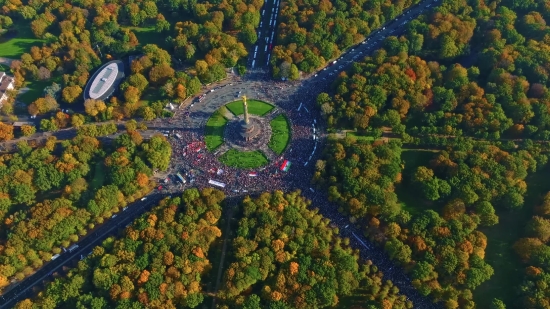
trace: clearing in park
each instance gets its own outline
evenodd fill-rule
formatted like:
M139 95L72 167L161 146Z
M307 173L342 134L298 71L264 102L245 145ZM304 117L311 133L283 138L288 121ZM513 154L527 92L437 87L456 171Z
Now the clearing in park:
M274 109L274 106L268 103L259 100L247 99L249 114L263 116L270 112L270 111ZM230 112L237 116L244 113L243 100L238 100L225 105Z
M270 125L272 129L272 133L271 138L268 145L270 149L274 152L279 155L283 153L287 146L290 140L290 126L287 119L285 115L281 114L271 120Z
M7 33L3 35L0 39L0 57L4 57L12 59L20 59L22 54L29 51L32 46L41 46L44 40L35 38L34 34L32 32L30 27L30 23L25 23L23 22L18 25L14 24L15 33Z
M206 146L209 151L213 151L223 144L223 138L225 126L227 121L222 115L219 111L215 111L212 115L207 122L205 132L205 142Z
M260 151L240 151L235 149L231 149L219 157L219 161L227 166L246 169L251 169L260 167L265 165L269 163L267 157Z

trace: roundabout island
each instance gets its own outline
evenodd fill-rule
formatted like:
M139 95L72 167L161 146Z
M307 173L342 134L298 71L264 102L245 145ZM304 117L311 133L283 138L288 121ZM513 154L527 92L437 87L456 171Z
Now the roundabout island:
M249 100L244 95L241 100L231 102L219 108L207 121L205 131L205 140L206 148L216 156L220 162L229 167L248 169L258 168L266 165L271 162L276 162L278 158L285 150L289 144L291 132L287 117L275 106L267 102L256 100Z

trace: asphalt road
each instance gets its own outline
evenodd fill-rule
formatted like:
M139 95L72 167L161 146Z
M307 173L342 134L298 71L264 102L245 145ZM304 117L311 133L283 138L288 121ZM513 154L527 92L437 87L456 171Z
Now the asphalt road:
M79 247L72 252L65 252L61 253L60 257L47 263L38 271L18 284L14 286L0 297L0 308L3 309L13 308L17 302L27 297L32 296L32 288L51 278L50 276L55 272L61 271L63 267L88 255L96 245L100 245L103 240L117 232L129 224L140 215L149 210L161 200L165 195L155 193L148 196L145 201L138 201L130 204L126 210L118 214L117 216L106 221L106 223L98 227L78 242Z
M198 136L202 136L205 124L211 114L221 106L230 101L237 99L239 91L250 98L267 100L274 103L280 108L288 112L295 110L301 102L312 113L318 113L315 101L317 94L322 91L328 92L327 87L342 70L355 61L373 51L384 38L401 32L409 20L416 17L429 7L437 5L437 1L426 1L411 8L395 20L386 24L383 29L374 33L365 40L366 44L359 44L337 60L336 64L330 66L308 79L297 82L276 82L269 79L261 68L252 69L246 77L229 80L220 85L212 85L214 91L207 90L205 99L202 103L188 104L170 120L158 120L147 123L150 129L165 130L177 128L193 132ZM104 239L129 223L157 203L164 196L155 191L147 200L134 203L116 217L109 220L78 242L79 248L71 253L65 252L57 259L48 263L34 274L15 285L0 298L0 309L13 307L15 303L31 295L33 287L42 283L53 272L59 271L62 267L87 254ZM414 289L400 267L394 267L385 254L373 250L374 246L362 235L361 231L350 224L347 218L338 213L334 205L330 207L319 207L320 213L331 219L334 225L338 226L343 236L351 238L364 259L370 259L386 274L391 274L395 284L403 293L415 301L415 308L438 308ZM305 196L314 201L314 205L327 204L324 193L315 193L308 190L314 164L310 164L306 167L298 166L299 174L288 173L288 186L284 188L271 188L286 190L300 188ZM267 20L272 20L271 11L267 12L270 5L266 3L265 15L262 19L264 29ZM284 155L299 161L302 156L310 154L290 153ZM310 126L299 118L291 119L296 126ZM313 162L318 159L322 151L318 150L313 158ZM319 144L321 149L325 141L321 133ZM306 147L314 148L312 141L299 141L308 143ZM313 119L321 119L317 114L309 116ZM60 136L69 136L74 133L64 132Z
M257 29L258 40L251 48L249 52L248 67L253 69L264 68L268 68L268 63L271 52L271 47L273 47L275 43L276 37L277 21L279 12L280 2L282 0L266 0L261 11L260 24Z

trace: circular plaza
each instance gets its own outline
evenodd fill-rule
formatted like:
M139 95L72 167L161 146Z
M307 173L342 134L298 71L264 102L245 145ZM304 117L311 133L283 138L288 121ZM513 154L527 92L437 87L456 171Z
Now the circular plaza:
M286 116L282 111L272 104L262 101L243 97L242 100L233 101L222 106L213 113L205 124L205 146L220 162L229 167L244 169L252 169L261 167L276 161L287 148L291 138L290 125Z

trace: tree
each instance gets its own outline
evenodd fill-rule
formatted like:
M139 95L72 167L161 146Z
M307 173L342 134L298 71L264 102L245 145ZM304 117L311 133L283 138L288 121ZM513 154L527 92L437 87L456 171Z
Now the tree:
M142 116L144 120L148 121L152 120L156 118L155 114L152 108L148 106L147 106L142 109Z
M538 216L534 216L527 225L526 229L526 233L528 237L534 237L540 239L544 244L550 240L550 220Z
M89 115L93 117L95 117L100 113L104 112L107 108L104 102L100 100L91 99L87 99L84 103L85 112Z
M74 86L69 86L64 88L62 92L62 99L67 103L74 103L77 99L82 93L82 89L80 86L76 85Z
M1 122L0 123L0 139L1 141L5 141L10 140L14 138L14 132L13 134L14 129L12 125Z
M166 31L170 29L171 25L170 24L165 18L162 14L158 14L156 19L155 28L156 32L161 33Z
M153 85L160 85L164 83L170 78L174 77L175 71L173 68L171 68L169 64L160 64L162 65L154 66L152 67L149 74L149 79Z
M43 98L39 98L29 105L28 110L31 115L45 114L51 111L56 110L59 106L56 100L51 96L48 95Z
M71 116L71 122L72 126L77 128L85 124L85 119L84 115L78 114L76 113Z
M130 75L125 83L136 88L141 92L143 92L147 87L149 82L147 80L143 75L139 73L135 73L135 74Z
M506 307L505 305L500 299L494 298L492 301L490 308L491 309L506 309Z
M50 78L51 76L51 71L46 68L42 66L38 69L38 79L42 80L46 80Z
M127 102L131 104L134 104L138 102L140 98L140 92L138 88L132 86L128 86L124 92L124 97Z
M22 134L25 136L29 136L33 135L36 131L36 127L31 125L22 125L21 128Z
M54 82L53 84L44 88L44 97L50 96L51 97L57 100L59 99L59 95L62 89L60 85Z

